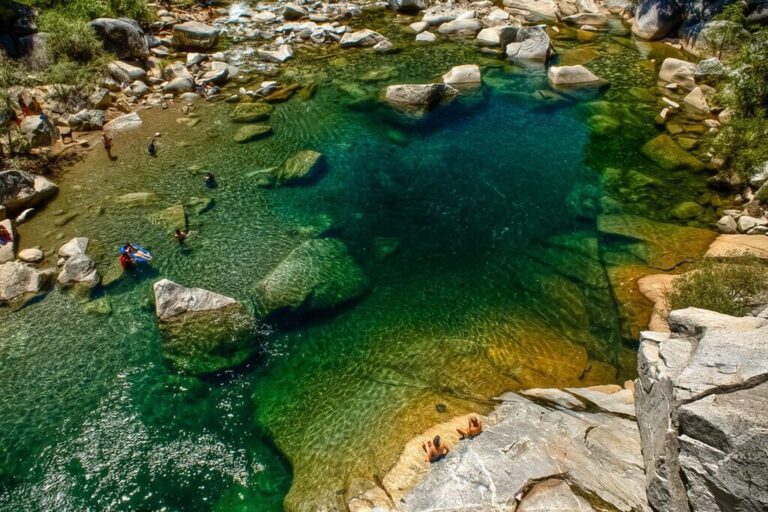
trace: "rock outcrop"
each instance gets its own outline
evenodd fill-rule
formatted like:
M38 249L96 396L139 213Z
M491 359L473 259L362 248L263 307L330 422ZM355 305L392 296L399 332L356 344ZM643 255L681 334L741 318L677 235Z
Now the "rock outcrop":
M118 58L135 58L139 59L148 57L150 55L146 37L143 31L136 21L129 19L98 18L93 20L89 23L101 40L106 50L116 54Z
M646 332L642 334L638 362L639 378L636 385L636 409L645 462L649 503L658 511L768 510L768 465L766 455L768 444L768 418L764 413L768 395L768 319L756 317L738 318L693 308L672 312L669 317L670 333Z
M400 510L405 511L534 510L593 510L650 511L644 493L644 476L639 434L634 418L632 390L613 385L579 389L534 389L500 396L500 406L485 420L486 427L480 435L452 446L447 457L428 468L418 443L410 442L392 470L376 485L348 500L350 510ZM594 508L589 504L602 503L604 507Z
M255 323L252 316L241 303L232 298L199 288L188 288L166 279L162 279L153 285L156 314L162 331L164 335L163 350L164 355L179 371L196 374L212 373L241 364L256 351L255 336Z
M55 276L55 270L51 269L39 270L33 267L20 262L7 262L0 265L0 305L9 303L17 300L21 300L26 296L43 292L50 288Z
M639 37L645 39L654 40L663 38L673 34L679 27L682 22L683 16L683 8L680 1L674 0L641 0L637 7L634 21L632 27L632 32Z
M69 287L77 284L89 288L93 288L99 284L101 277L96 268L95 262L86 254L89 243L89 239L82 237L75 237L60 248L58 253L64 260L58 275L57 282L63 287Z
M28 172L19 170L0 171L0 202L9 214L13 214L29 208L37 207L55 195L57 191L57 186L42 176L32 174Z
M265 316L278 311L299 312L332 308L362 295L368 288L368 279L349 253L347 248L341 241L333 239L311 239L298 246L265 277L258 285L258 293L260 305L260 313Z

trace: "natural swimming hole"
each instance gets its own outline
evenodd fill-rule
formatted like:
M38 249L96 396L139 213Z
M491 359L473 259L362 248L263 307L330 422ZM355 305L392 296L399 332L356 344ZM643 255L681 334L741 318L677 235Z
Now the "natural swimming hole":
M631 375L626 355L631 353L607 268L642 263L622 242L599 234L595 219L608 208L663 220L665 210L681 198L700 193L703 182L667 175L642 158L638 148L653 134L653 110L623 94L632 86L653 87L653 69L634 77L629 70L641 58L625 48L602 63L606 72L619 65L630 77L590 104L541 97L547 83L543 72L486 66L483 88L418 120L401 116L375 99L384 84L427 80L468 58L463 49L418 48L394 58L384 79L360 80L374 64L362 59L302 70L319 83L315 98L278 104L271 118L274 135L248 144L233 143L229 104L199 105L199 124L189 128L173 121L181 112L146 112L144 127L115 138L114 163L97 151L66 173L57 199L20 230L24 245L53 249L75 235L92 239L99 266L109 267L124 239L137 240L156 254L152 272L134 278L121 277L97 294L111 305L109 316L87 314L82 295L57 291L17 311L0 310L0 507L4 510L277 510L340 506L349 488L386 470L405 442L433 424L468 411L486 411L501 391L528 387L605 383ZM257 282L301 242L314 236L343 240L372 283L367 295L332 311L259 327L259 353L242 367L204 378L177 374L163 360L151 292L151 282L163 277L251 302ZM251 176L306 148L324 153L327 169L310 184L270 189L260 188ZM642 171L663 181L681 180L667 195L616 194L601 176L606 167ZM182 249L167 230L147 221L148 215L196 196L213 200L205 211L188 213L192 237ZM624 126L607 136L589 122L595 111L610 111ZM157 204L121 206L113 199L132 192L155 192ZM159 130L158 158L145 158L146 139ZM213 169L219 187L206 189L200 176ZM78 214L61 226L55 220L71 213Z

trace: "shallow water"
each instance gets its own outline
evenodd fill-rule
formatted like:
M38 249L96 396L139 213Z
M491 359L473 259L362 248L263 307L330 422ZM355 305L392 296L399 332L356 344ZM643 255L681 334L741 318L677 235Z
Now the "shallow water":
M622 325L603 261L627 258L620 245L596 234L597 203L609 194L624 211L664 219L670 207L703 191L703 178L664 174L640 157L639 146L653 135L652 110L636 100L626 103L630 87L653 87L653 72L636 51L605 38L595 70L617 78L601 99L619 127L607 132L595 129L594 108L570 101L544 99L536 92L547 88L544 72L485 67L483 88L419 120L402 117L375 100L385 83L429 80L455 65L479 59L471 46L416 47L398 55L373 58L350 53L297 67L296 80L318 82L318 94L308 102L297 98L277 107L271 119L274 136L244 145L233 143L228 105L199 105L200 124L191 129L173 122L174 114L146 113L144 128L115 138L115 163L97 150L67 173L60 196L30 223L20 226L22 245L53 249L76 234L91 238L101 271L112 277L117 247L126 239L137 241L157 254L152 271L137 277L122 276L95 294L111 301L111 316L86 315L83 296L57 291L18 311L0 310L0 486L2 510L280 510L287 493L290 508L307 510L344 503L344 490L385 471L405 441L435 423L466 411L487 411L498 392L522 387L588 384L624 378L629 370L621 365ZM174 374L163 360L151 297L151 283L160 276L229 295L251 304L258 281L293 248L331 220L331 228L322 234L344 240L374 287L365 297L330 313L280 325L262 325L259 352L245 367L202 379ZM259 189L251 173L278 164L301 148L323 152L328 170L310 185ZM193 235L186 248L179 248L166 229L150 224L147 215L195 196L213 198L209 211L188 216ZM606 168L642 171L671 186L640 195L600 177ZM139 190L158 193L158 203L134 208L118 205L113 198ZM144 156L145 139L161 130L158 158ZM220 186L205 189L201 174L213 169ZM54 224L71 212L79 215L61 227ZM388 68L383 78L365 73Z

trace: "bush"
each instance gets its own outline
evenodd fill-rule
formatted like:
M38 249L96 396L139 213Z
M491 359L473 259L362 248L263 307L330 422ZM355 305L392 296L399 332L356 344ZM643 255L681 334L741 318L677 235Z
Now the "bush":
M694 271L686 274L675 282L671 291L667 296L671 311L690 307L696 307L734 316L743 316L749 313L756 307L768 303L768 263L757 258L740 258L731 263L723 263L707 259Z
M64 59L80 63L87 63L93 60L102 53L102 45L95 32L85 21L71 19L51 12L41 18L41 28L49 33L48 46L53 61L58 61Z
M89 21L95 18L104 17L126 17L134 19L141 24L148 24L151 19L151 13L146 0L33 0L32 4L44 10L44 16L53 13L58 16L76 20Z

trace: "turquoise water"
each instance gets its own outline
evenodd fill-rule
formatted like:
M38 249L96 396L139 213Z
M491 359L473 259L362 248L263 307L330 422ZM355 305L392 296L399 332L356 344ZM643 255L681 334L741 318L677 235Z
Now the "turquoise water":
M94 239L92 250L110 283L93 294L111 302L110 316L87 315L82 295L57 291L18 311L0 310L0 507L4 510L282 510L284 501L294 511L343 506L346 489L359 480L372 480L388 468L406 440L451 415L489 409L492 397L506 389L605 382L624 377L620 318L603 261L614 245L597 234L594 219L607 193L627 211L662 218L675 201L700 194L702 183L663 175L639 155L638 147L653 134L652 110L637 102L623 104L628 88L652 85L652 70L637 65L639 56L625 49L595 64L606 71L622 69L628 77L603 96L623 129L601 136L588 121L597 107L561 100L541 99L547 83L542 72L487 67L484 87L418 120L401 116L375 99L385 83L431 79L455 65L478 59L473 49L460 47L417 48L396 56L371 58L346 56L298 68L297 78L319 84L315 98L279 104L272 116L273 137L244 145L233 143L228 105L199 105L200 124L191 129L172 121L174 113L146 114L142 130L116 138L114 163L97 151L69 172L59 198L29 224L21 226L22 244L53 249L76 234ZM329 224L321 235L342 239L372 282L371 292L357 301L327 313L259 327L257 355L244 366L205 378L176 375L164 362L151 297L151 283L161 276L235 297L250 305L258 282L294 247ZM265 190L254 184L253 172L277 165L302 148L323 152L328 169L310 185ZM648 195L613 191L600 175L606 167L640 170L678 185L674 193L659 194L654 213L647 210ZM147 215L193 197L211 197L212 208L188 216L193 235L186 248L180 248L166 230L148 222ZM116 248L126 239L138 241L157 254L152 272L113 279ZM158 203L136 207L119 206L113 198L139 190L158 193ZM160 130L159 158L149 159L142 153L146 137ZM390 65L385 81L350 79ZM219 188L205 189L201 176L206 169L215 171ZM61 211L78 215L64 226L52 227Z

